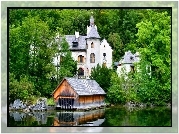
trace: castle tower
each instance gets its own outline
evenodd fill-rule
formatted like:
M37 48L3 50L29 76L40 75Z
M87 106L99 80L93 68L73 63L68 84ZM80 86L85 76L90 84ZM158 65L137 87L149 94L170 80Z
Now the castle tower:
M87 27L87 34L86 41L87 49L86 68L89 72L89 76L91 72L91 70L92 68L97 66L97 64L100 64L100 37L98 33L96 25L95 25L93 16L91 16L90 19L90 25L91 26Z

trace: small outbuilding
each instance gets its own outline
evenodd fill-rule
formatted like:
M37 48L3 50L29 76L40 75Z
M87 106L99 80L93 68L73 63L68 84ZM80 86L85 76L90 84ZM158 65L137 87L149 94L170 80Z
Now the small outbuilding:
M125 52L125 54L119 62L114 62L115 67L116 65L118 75L120 76L123 72L123 68L125 72L123 73L135 72L133 71L138 70L134 68L134 63L138 63L140 60L139 53L137 52L134 54L131 53L131 51L127 51L129 52Z
M87 79L82 79L65 77L53 92L52 95L56 104L56 107L62 109L85 109L103 106L105 105L105 103L104 101L106 93L104 91L95 80Z

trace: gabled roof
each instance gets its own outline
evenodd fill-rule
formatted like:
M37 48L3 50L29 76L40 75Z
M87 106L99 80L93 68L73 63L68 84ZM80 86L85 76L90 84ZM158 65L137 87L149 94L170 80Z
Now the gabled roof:
M71 42L75 41L76 37L75 39L75 35L65 35L65 38L69 45L69 49L72 50L86 50L86 39L85 41L86 36L82 36L80 35L78 39L77 38L78 42L78 46L77 47L73 47L73 43Z
M96 28L94 27L96 26L92 26L87 36L87 38L101 38L99 35L99 34Z
M139 54L137 51L135 54L130 53L132 52L130 51L126 52L125 53L125 54L121 59L119 62L114 62L114 66L118 66L120 64L133 64L135 62L139 62L140 61Z
M124 63L128 63L131 64L135 62L139 62L138 58L135 58L139 55L135 56L137 55L131 53L131 51L127 51L129 52L125 52L125 54L121 60L120 61L120 62L126 64Z
M86 79L82 79L67 77L65 77L62 81L57 87L54 91L53 94L55 93L55 92L62 83L64 80L68 80L67 81L74 90L78 95L94 95L103 94L107 94L104 91L95 80Z

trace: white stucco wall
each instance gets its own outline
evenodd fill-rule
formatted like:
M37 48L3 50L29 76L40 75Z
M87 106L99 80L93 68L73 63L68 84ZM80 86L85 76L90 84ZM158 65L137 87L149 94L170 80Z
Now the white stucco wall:
M73 50L72 55L73 59L76 61L78 61L78 56L80 55L84 56L85 59L86 57L86 52L74 51Z
M98 39L87 39L88 48L87 51L86 63L86 67L89 69L89 73L91 73L91 68L96 67L98 63L99 65L100 63L100 40ZM93 53L95 54L95 63L90 63L90 54ZM91 44L93 41L94 47L95 48L91 48Z
M83 62L85 63L79 63L77 62L77 71L80 67L81 68L84 70L84 76L86 76L86 52L74 51L72 52L72 56L75 61L78 61L78 56L80 55L84 56L85 61Z
M103 39L100 46L100 66L101 64L102 66L103 62L106 62L106 66L109 68L112 68L112 51L113 51L108 43L105 39ZM105 59L106 61L104 61L104 59L103 53L106 53Z

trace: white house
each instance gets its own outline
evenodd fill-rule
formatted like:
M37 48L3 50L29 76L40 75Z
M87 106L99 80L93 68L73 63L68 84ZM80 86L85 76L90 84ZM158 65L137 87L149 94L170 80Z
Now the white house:
M97 66L97 64L101 65L105 64L108 68L112 68L112 49L108 43L106 39L101 40L101 38L97 30L97 26L95 25L93 16L91 16L90 19L90 24L91 25L87 26L87 35L85 36L80 35L79 32L75 32L75 35L65 35L66 41L68 42L70 50L71 50L73 59L77 61L78 61L77 66L78 71L78 75L87 78L89 78L92 68ZM54 62L55 66L60 60L60 57L55 57Z
M134 63L136 63L140 61L139 53L137 52L134 54L131 53L131 51L127 51L129 52L125 52L125 54L119 62L116 62L114 63L116 67L117 65L117 72L119 76L123 73L123 69L124 71L124 73L128 73L132 71L134 71Z

